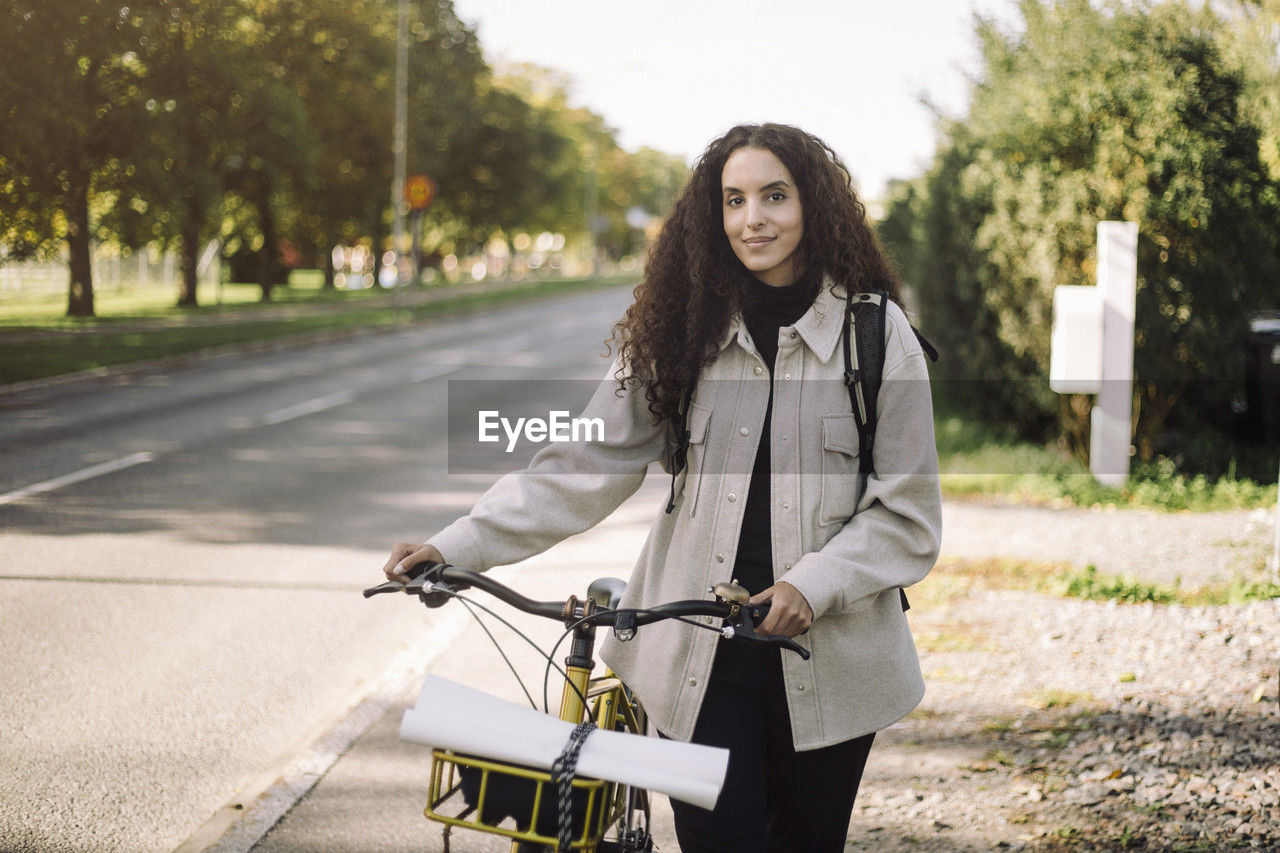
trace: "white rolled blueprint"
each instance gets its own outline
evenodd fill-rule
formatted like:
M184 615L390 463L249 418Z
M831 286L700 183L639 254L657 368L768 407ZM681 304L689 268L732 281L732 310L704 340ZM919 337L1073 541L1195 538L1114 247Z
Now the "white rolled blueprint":
M414 707L405 712L400 731L401 739L410 742L548 770L563 750L574 727L570 723L434 675L428 675ZM723 783L728 761L728 750L620 732L597 730L585 740L577 765L577 775L645 788L708 809L713 808Z

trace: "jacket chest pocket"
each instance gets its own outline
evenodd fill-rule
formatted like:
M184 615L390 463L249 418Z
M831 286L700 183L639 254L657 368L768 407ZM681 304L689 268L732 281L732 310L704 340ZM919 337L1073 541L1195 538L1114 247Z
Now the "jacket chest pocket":
M684 501L683 506L690 516L695 515L705 469L707 450L706 442L711 416L711 410L697 404L691 404L688 416L688 426L690 434L683 488Z
M846 522L853 515L857 505L859 486L859 438L853 413L823 415L822 420L822 436L823 442L821 490L819 509L819 524L823 525Z

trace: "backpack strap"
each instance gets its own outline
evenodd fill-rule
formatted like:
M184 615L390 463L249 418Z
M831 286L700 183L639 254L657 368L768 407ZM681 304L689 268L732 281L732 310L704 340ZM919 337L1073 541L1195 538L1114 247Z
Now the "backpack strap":
M859 435L859 466L861 474L868 475L873 471L873 451L877 423L876 404L884 367L886 314L888 298L882 290L869 293L849 294L846 299L846 320L842 336L845 381L850 393L851 405Z
M859 467L862 475L868 475L874 470L873 451L877 422L876 402L882 381L886 347L885 334L888 296L882 291L855 295L849 294L846 299L846 317L842 336L846 384L849 389L852 409L859 434ZM933 360L937 360L937 351L912 327L924 349ZM905 590L899 586L900 607L905 612L911 608ZM850 335L856 339L851 346Z
M912 330L926 356L934 363L938 362L939 358L939 353L935 347L927 340L919 330L912 326Z

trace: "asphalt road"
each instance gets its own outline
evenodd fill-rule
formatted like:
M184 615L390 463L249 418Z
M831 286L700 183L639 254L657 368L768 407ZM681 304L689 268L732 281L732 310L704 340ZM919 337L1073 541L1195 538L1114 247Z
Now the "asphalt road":
M0 398L0 850L169 851L178 846L251 780L263 777L369 693L399 653L452 618L440 611L372 606L356 593L377 580L390 541L426 536L467 509L495 473L447 474L446 429L449 379L503 380L514 390L537 378L600 379L607 366L600 344L630 296L623 288L475 314L295 351L219 360L194 367L61 385Z

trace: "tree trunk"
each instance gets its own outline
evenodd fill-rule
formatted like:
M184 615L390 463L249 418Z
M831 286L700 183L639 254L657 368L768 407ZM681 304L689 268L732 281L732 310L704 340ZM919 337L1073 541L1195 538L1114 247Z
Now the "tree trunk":
M69 286L67 316L76 317L91 317L95 315L94 296L91 268L88 197L88 176L74 176L69 201L67 239L70 257L69 264L70 281Z
M384 252L391 247L386 225L382 221L380 217L375 217L370 224L371 247L373 255L372 268L373 286L378 287L381 281L382 259Z
M259 283L262 293L261 302L272 302L272 292L275 282L275 265L279 254L274 219L269 200L264 197L259 201L258 208L259 223L263 236L259 268Z
M177 307L194 307L198 306L197 291L197 268L199 260L199 228L194 224L189 224L183 227L181 235L180 264L180 287Z
M333 248L330 240L321 241L320 251L323 258L323 267L324 275L323 290L336 290L336 272L333 261Z

